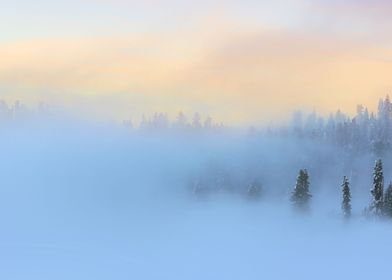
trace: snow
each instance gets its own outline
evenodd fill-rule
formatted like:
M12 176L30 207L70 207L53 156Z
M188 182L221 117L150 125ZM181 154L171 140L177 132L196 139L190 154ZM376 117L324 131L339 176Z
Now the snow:
M361 210L369 204L374 159L368 156L347 160L359 173L357 180L352 186L353 219L347 223L343 221L340 211L341 181L348 165L340 163L340 153L327 146L300 145L296 142L260 140L256 141L240 135L202 136L145 136L128 133L117 127L80 125L25 127L4 131L0 141L0 151L3 159L0 163L0 279L34 280L91 279L307 279L372 279L385 276L388 268L392 224L386 221L370 221L361 217ZM256 202L245 199L238 193L219 193L200 200L194 198L188 188L189 178L206 176L209 166L217 166L229 174L234 182L240 182L243 177L259 174L267 197ZM311 213L307 216L297 216L290 207L289 195L294 185L299 168L309 168L312 196Z

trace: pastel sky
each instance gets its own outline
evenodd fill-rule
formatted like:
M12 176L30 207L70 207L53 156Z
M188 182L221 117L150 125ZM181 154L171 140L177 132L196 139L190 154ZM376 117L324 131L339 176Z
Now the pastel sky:
M243 0L239 1L197 0L140 1L126 0L16 0L1 1L0 18L0 97L11 101L19 99L28 104L42 102L111 119L138 118L142 113L150 114L156 111L163 111L173 115L180 110L190 113L197 111L227 123L239 124L266 121L287 115L297 108L316 109L324 113L339 109L354 113L357 103L367 104L374 110L378 98L392 92L392 0Z

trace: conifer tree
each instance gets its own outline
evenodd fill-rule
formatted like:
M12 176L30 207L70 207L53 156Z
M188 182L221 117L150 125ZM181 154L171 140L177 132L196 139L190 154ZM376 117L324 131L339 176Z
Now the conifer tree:
M381 159L379 159L376 163L373 174L373 187L371 191L372 197L373 195L373 200L370 208L376 216L380 216L382 214L383 204L383 192L384 184L383 167Z
M301 169L297 178L296 186L295 187L293 192L292 193L291 197L291 201L296 209L302 211L308 211L309 209L309 204L310 198L313 196L310 194L309 187L310 183L309 182L309 177L308 173L306 169Z
M388 187L385 193L384 200L384 208L383 208L385 216L389 218L392 218L392 182L391 182Z
M343 195L342 204L342 209L343 215L345 219L349 219L351 216L351 193L350 188L349 181L346 176L345 176L343 180L342 189L342 197Z
M247 191L247 195L250 199L254 199L256 200L260 198L262 194L262 187L258 180L254 180L249 186Z

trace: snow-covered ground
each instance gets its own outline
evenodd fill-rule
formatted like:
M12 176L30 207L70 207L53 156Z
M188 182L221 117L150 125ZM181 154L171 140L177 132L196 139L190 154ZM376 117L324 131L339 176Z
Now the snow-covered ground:
M244 136L233 136L174 137L132 135L118 128L60 127L50 125L37 128L23 128L3 132L0 142L0 251L0 279L10 280L113 279L372 279L388 275L390 258L392 223L366 220L361 217L361 212L370 198L371 168L373 159L364 157L357 161L349 161L359 174L353 187L353 219L348 224L342 221L340 213L340 185L342 177L349 168L329 149L286 142L249 140ZM221 191L203 199L192 197L189 187L195 177L208 176L210 166L223 170L232 177L235 184L248 176L259 176L267 193L259 202L245 200L240 194ZM310 215L304 217L296 216L291 210L288 198L295 181L298 169L303 167L317 172L317 176L311 176L313 199Z

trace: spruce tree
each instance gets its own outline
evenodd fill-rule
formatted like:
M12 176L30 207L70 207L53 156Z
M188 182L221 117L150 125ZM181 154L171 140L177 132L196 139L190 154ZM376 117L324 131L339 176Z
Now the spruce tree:
M262 194L262 187L258 180L254 180L249 186L247 192L247 196L251 199L252 199L256 200L260 198Z
M384 200L384 208L383 208L385 216L389 218L392 218L392 182L391 182L388 187L385 193Z
M371 191L372 197L373 195L373 200L370 208L376 216L380 216L382 214L383 204L383 192L384 184L383 167L381 159L376 162L376 163L373 174L373 187Z
M342 203L342 209L343 215L345 219L349 219L351 216L351 194L350 190L349 181L346 176L345 176L343 180L342 189L342 194L343 198Z
M291 201L296 209L302 211L308 211L309 209L309 204L310 198L313 196L310 194L309 187L310 183L309 182L309 177L308 173L306 169L301 169L297 178L296 186L295 187L293 192L292 193L291 197Z

